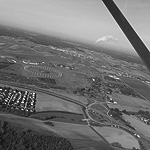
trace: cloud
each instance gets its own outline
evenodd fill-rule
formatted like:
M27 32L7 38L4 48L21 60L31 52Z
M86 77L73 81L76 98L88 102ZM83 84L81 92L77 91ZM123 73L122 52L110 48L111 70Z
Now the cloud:
M104 36L95 41L95 43L102 42L110 42L108 41L117 42L118 40L119 39L112 37L114 36L108 35L110 36Z

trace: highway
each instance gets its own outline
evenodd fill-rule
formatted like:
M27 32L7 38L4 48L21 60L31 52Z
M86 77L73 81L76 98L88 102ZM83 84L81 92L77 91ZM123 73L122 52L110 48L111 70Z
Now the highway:
M106 123L104 124L95 120L88 114L88 110L89 108L91 109L90 107L84 104L83 103L73 99L60 94L54 92L41 89L34 87L29 86L20 84L18 83L9 82L5 81L0 81L0 84L11 86L17 87L25 89L34 91L42 93L53 96L60 98L63 100L65 100L78 105L82 107L83 113L84 116L86 120L89 127L97 134L101 137L102 137L98 131L95 131L92 127L89 122L89 120L91 120L97 123L99 123L105 126L105 125L108 126L112 127L112 124L110 123L106 124ZM107 115L102 113L102 115L103 115L108 118L110 119L111 118L111 120L117 124L119 124L119 128L124 129L126 132L129 131L129 133L133 136L131 133L135 134L135 133L139 135L145 139L145 140L149 141L145 136L137 131L135 131L127 127L123 124L122 123L117 121L111 117L110 117L107 112ZM92 104L95 104L96 102L93 103L89 105L92 106Z
M87 125L99 136L106 142L110 145L110 143L108 143L104 137L90 125L89 120L91 120L95 122L100 123L91 118L89 114L88 115L87 107L86 105L80 102L65 96L61 95L60 94L45 90L34 87L24 85L16 83L9 82L9 83L5 81L0 81L0 84L11 86L17 87L25 89L34 91L43 93L49 95L57 97L63 99L61 100L65 100L73 103L78 105L82 107L83 113L85 120L86 122L87 120Z
M56 97L61 98L63 100L65 100L81 106L84 107L86 107L86 105L81 102L80 102L76 100L65 96L51 91L41 89L34 86L31 87L31 86L19 84L20 83L15 83L11 82L3 81L0 80L0 83L5 85L17 87L25 89L34 91L42 93Z
M126 126L122 123L120 121L116 121L113 117L109 116L109 111L108 109L107 115L111 118L112 122L113 122L119 125L119 129L120 128L125 131L129 133L133 136L135 134L141 135L139 136L141 137L149 142L150 138L148 138L144 135L141 133L130 128ZM131 87L125 83L125 84L131 88L132 89L139 94L137 91L136 91ZM102 75L103 82L105 80L103 76ZM105 103L107 104L107 99L105 95L106 101ZM106 88L104 88L105 92L106 94ZM143 97L143 98L147 99L144 97ZM142 96L141 93L140 95ZM107 109L106 106L105 108Z

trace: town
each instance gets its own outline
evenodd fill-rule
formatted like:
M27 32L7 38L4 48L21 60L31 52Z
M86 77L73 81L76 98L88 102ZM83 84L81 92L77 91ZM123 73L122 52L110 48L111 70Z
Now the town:
M9 87L1 87L0 85L0 105L7 106L16 110L20 110L28 112L35 112L36 98L36 93L32 92L19 90L17 89L13 89Z

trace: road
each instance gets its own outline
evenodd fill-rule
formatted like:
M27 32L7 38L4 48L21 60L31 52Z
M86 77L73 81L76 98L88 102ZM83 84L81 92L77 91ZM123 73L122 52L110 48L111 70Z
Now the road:
M145 137L146 136L141 133L130 128L126 126L122 123L120 121L116 121L113 117L109 116L109 109L107 113L107 115L113 120L111 121L119 125L119 129L120 128L126 131L126 132L129 131L128 133L130 133L132 135L136 134L141 135L139 136L146 140L149 141L149 138ZM131 87L127 84L126 83L124 84L128 86L140 95L143 96L141 94L136 91ZM102 75L103 82L105 80L103 76ZM105 95L106 101L105 103L107 104L107 99ZM106 87L105 89L105 94L106 92ZM144 96L142 97L145 98L147 100Z
M86 107L86 105L81 102L78 101L69 97L63 95L50 91L41 89L34 86L31 87L31 86L19 84L20 83L15 83L11 82L3 81L0 80L0 83L5 85L18 87L21 88L34 91L42 93L53 96L58 98L62 98L60 99L65 100L81 106L84 107Z
M57 97L63 99L61 100L65 100L73 103L78 105L82 107L83 109L84 114L87 119L87 122L89 126L90 126L93 131L101 137L103 138L99 133L99 132L94 130L90 125L89 120L91 120L95 122L98 122L92 118L91 117L88 113L88 108L91 108L89 107L96 103L97 102L92 103L91 105L87 107L87 105L83 104L83 103L71 98L65 96L54 92L41 89L34 87L29 86L16 83L7 82L3 81L0 81L0 83L4 84L5 85L13 86L25 89L43 93L49 95ZM111 119L110 118L115 122L120 125L120 127L124 128L128 131L133 132L131 133L136 133L140 135L139 133L134 131L135 130L132 130L129 128L123 125L122 123L118 122L108 115L104 114L108 117L107 118ZM8 46L4 47L5 49L9 47L10 46L6 47ZM105 93L106 93L106 89L105 89ZM105 96L106 99L106 94ZM100 123L99 121L98 123ZM105 85L104 87L105 88Z
M89 122L89 120L91 120L97 123L101 123L97 121L92 118L91 117L88 112L89 106L86 105L76 100L65 96L57 93L54 93L54 92L41 89L34 87L29 86L20 84L19 83L15 83L9 82L9 83L5 81L0 81L0 83L5 85L18 87L21 88L34 91L43 93L49 95L57 97L63 99L61 100L65 100L71 102L80 106L83 108L83 113L89 127L92 128L92 127ZM147 140L147 138L140 133L139 133L136 131L132 130L129 128L125 126L119 122L118 122L108 115L107 118L108 118L112 120L116 123L118 124L119 123L120 128L125 128L127 133L127 131L129 131L133 133L133 134L135 133L140 135L145 139ZM93 131L101 137L103 136L101 135L99 134L101 133L97 133L99 132L92 129ZM109 125L111 128L111 124L102 124L105 126L105 125L107 126ZM92 104L95 104L95 102L89 105L92 106ZM106 113L105 116L106 118Z
M85 118L85 121L87 121L87 125L99 136L106 142L110 145L110 143L108 143L104 137L90 125L89 120L91 120L95 122L100 123L90 117L89 113L88 115L87 107L86 105L80 102L75 100L62 95L60 95L60 94L45 90L34 87L30 87L30 86L23 85L16 83L9 82L9 83L5 81L0 81L0 83L5 85L12 86L13 86L26 89L34 91L43 93L49 95L57 97L62 99L73 103L81 106L83 111L83 114Z

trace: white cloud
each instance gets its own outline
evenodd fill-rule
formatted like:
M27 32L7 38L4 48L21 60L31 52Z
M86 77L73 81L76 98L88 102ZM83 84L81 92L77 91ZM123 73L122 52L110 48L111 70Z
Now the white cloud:
M96 40L95 43L102 42L110 42L108 41L117 42L118 40L119 39L112 37L114 36L108 35L110 36L104 36Z

